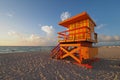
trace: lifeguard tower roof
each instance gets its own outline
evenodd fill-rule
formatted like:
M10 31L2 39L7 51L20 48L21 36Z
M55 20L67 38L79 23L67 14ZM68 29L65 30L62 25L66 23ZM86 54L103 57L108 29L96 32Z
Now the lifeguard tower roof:
M63 26L68 28L68 25L82 20L87 19L91 20L95 27L96 25L94 21L93 21L87 13L88 12L83 12L79 14L77 14L77 15L67 19L63 21L59 22L59 25Z

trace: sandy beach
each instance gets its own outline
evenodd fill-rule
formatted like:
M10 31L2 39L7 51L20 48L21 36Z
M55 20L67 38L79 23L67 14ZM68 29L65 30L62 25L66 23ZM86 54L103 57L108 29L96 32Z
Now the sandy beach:
M99 54L96 56L101 59L100 60L100 61L93 64L93 69L87 69L83 67L80 67L71 63L60 60L50 59L49 55L50 53L50 51L42 52L30 52L16 53L12 53L0 54L0 80L120 80L120 48L118 47L100 47L99 50Z

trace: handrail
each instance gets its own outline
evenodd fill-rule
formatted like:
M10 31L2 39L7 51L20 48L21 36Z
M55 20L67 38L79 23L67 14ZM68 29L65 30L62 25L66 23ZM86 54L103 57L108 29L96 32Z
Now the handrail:
M60 46L60 44L59 44L53 49L52 49L51 53L52 52Z
M90 34L90 32L78 32L76 33L64 35L58 34L61 35L57 37L61 38L59 37L63 38L62 37L74 35L79 34Z
M58 32L58 38L63 38L61 39L66 41L67 40L79 40L82 39L80 40L84 39L86 40L89 39L95 41L97 40L96 36L97 38L97 33L94 32L94 38L95 40L92 39L92 34L91 36L90 28L86 26L84 26L84 27L72 29L73 30L67 30L60 32ZM84 29L82 28L89 29L89 31L79 31L79 28L80 29ZM78 31L76 31L77 29ZM72 32L73 31L75 32Z

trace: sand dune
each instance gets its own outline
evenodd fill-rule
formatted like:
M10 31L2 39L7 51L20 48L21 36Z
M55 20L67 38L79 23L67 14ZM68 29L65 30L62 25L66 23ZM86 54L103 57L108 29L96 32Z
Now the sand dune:
M0 54L0 80L120 80L120 65L119 67L120 61L120 48L100 48L99 51L99 55L96 57L100 57L100 61L93 64L93 69L87 69L83 67L80 67L71 63L67 63L63 61L59 60L50 59L49 56L49 52L36 52L18 53Z

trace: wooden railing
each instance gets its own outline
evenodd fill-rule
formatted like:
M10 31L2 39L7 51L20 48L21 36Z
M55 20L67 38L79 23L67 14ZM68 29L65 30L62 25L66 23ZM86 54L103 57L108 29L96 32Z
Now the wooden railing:
M69 41L78 41L85 40L90 41L97 42L97 33L94 33L94 39L92 39L93 34L92 36L91 33L91 32L89 27L82 27L80 28L76 28L71 30L61 31L63 32L58 32L58 38L61 40L58 40L63 42L66 41L64 42ZM79 31L84 29L88 29L90 31L83 31L81 32Z
M60 44L59 44L54 48L52 49L51 54L50 53L51 58L57 58L55 59L59 58L60 52Z

